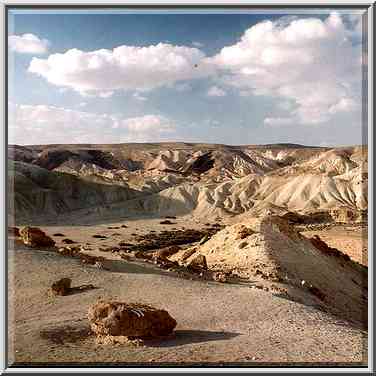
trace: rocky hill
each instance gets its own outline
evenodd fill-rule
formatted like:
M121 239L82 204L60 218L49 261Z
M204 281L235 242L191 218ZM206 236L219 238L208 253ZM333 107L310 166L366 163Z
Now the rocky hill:
M366 147L327 148L311 147L289 144L237 146L177 143L155 144L73 145L61 145L9 146L8 152L9 166L9 210L19 218L38 216L52 216L82 209L108 211L125 214L173 214L182 215L190 213L199 216L217 213L219 215L237 215L252 210L255 214L269 210L271 206L299 213L311 213L343 208L356 212L366 211L368 202L367 193L368 178L367 169L368 155Z

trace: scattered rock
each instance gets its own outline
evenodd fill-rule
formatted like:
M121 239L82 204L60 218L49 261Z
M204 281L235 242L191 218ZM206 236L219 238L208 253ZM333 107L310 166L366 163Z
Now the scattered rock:
M78 243L70 239L66 238L67 239L63 239L61 242L64 244L73 244Z
M65 235L61 233L56 233L54 234L53 235L53 236L58 237L64 237Z
M108 252L115 253L120 251L121 249L118 247L114 247L110 246L110 247L103 248L101 247L98 249L102 252Z
M212 277L214 281L224 283L228 282L227 281L227 277L225 273L221 272L217 272L213 273Z
M20 237L20 230L16 227L8 227L8 235L11 235L16 237Z
M63 247L58 249L58 253L62 255L62 256L75 257L80 251L80 247Z
M207 270L207 266L206 257L203 255L199 254L191 260L187 266L187 268L191 269L192 270L203 270L201 269Z
M153 253L153 257L155 258L159 258L164 259L169 257L181 250L182 249L178 246L176 245L168 247L164 248L163 248Z
M161 221L160 224L169 225L176 224L174 223L169 220L163 220L165 221Z
M36 227L28 227L28 226L20 230L20 235L24 244L33 247L54 247L55 245L55 241L44 233L42 230Z
M121 225L121 228L127 228L129 227L125 225Z
M166 219L176 219L176 216L165 216Z
M135 245L130 243L129 243L122 241L117 244L121 247L132 247Z
M68 295L70 291L71 281L72 283L71 279L67 278L63 278L53 283L51 287L51 291L53 295L57 295L62 296Z
M202 231L191 229L186 230L162 231L157 234L153 233L149 233L144 235L137 236L135 240L139 242L138 244L131 247L130 246L131 250L137 251L141 251L154 250L164 248L169 246L178 245L188 244L200 241L207 233L210 236L218 231L215 230L206 230Z
M95 234L96 235L91 236L94 238L105 239L107 238L107 236Z
M92 331L98 336L120 336L144 338L149 338L170 335L176 326L177 322L171 317L167 311L159 309L146 305L138 303L104 302L98 302L88 309L88 318L91 324Z

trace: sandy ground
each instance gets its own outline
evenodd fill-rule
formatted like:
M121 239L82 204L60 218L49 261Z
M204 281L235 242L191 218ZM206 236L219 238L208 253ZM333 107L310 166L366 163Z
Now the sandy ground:
M338 225L324 230L306 231L302 231L302 234L308 237L311 237L315 235L319 235L321 239L325 241L330 246L336 248L347 254L355 261L366 266L368 265L368 256L367 227L358 226Z
M298 303L269 292L253 288L252 282L240 284L225 284L179 278L172 272L163 271L152 265L133 261L129 262L122 260L115 254L92 251L93 254L100 255L112 260L110 270L102 270L80 264L78 260L61 256L52 252L29 249L11 244L9 248L9 352L10 363L85 363L97 362L101 363L163 365L171 364L186 365L193 363L207 365L214 363L235 363L246 366L253 364L277 363L338 362L367 362L366 350L367 333L340 319L318 310L312 306ZM128 302L140 302L166 309L178 322L175 338L153 343L145 347L132 347L128 345L97 345L89 330L86 316L88 308L100 297ZM80 227L71 222L69 226L52 225L40 226L50 235L58 232L81 244L89 243L92 247L116 245L120 241L132 241L132 235L173 228L203 228L191 218L178 218L175 225L160 225L161 218L116 221L98 225L90 224L89 218L82 218ZM48 297L47 291L53 281L63 277L71 277L73 286L92 284L98 288L61 297ZM109 239L102 240L93 238L94 233L106 235ZM107 227L118 227L125 223L129 228L111 229Z

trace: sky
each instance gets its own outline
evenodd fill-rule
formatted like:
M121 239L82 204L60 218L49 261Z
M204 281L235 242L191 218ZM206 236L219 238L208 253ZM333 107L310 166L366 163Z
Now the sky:
M11 144L166 142L171 141L216 143L233 145L252 144L285 143L325 146L364 144L364 126L362 132L362 68L366 58L362 48L362 19L360 11L345 12L331 11L287 13L283 12L207 11L195 12L79 10L10 10L8 22L8 140Z

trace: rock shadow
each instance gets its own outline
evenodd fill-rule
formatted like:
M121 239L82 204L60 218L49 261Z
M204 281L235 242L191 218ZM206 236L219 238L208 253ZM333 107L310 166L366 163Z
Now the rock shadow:
M83 284L83 285L71 287L70 286L69 291L67 295L73 295L85 292L90 290L99 289L99 287L97 287L91 284Z
M89 325L85 325L81 324L82 325L66 325L54 328L40 330L39 334L41 338L50 342L54 344L60 345L64 345L66 343L76 343L84 340L93 335L90 329Z
M218 331L196 330L176 330L173 335L169 338L163 340L159 339L145 341L145 345L152 347L172 347L184 345L189 344L210 342L211 341L216 341L229 340L238 336L242 334L241 333Z

